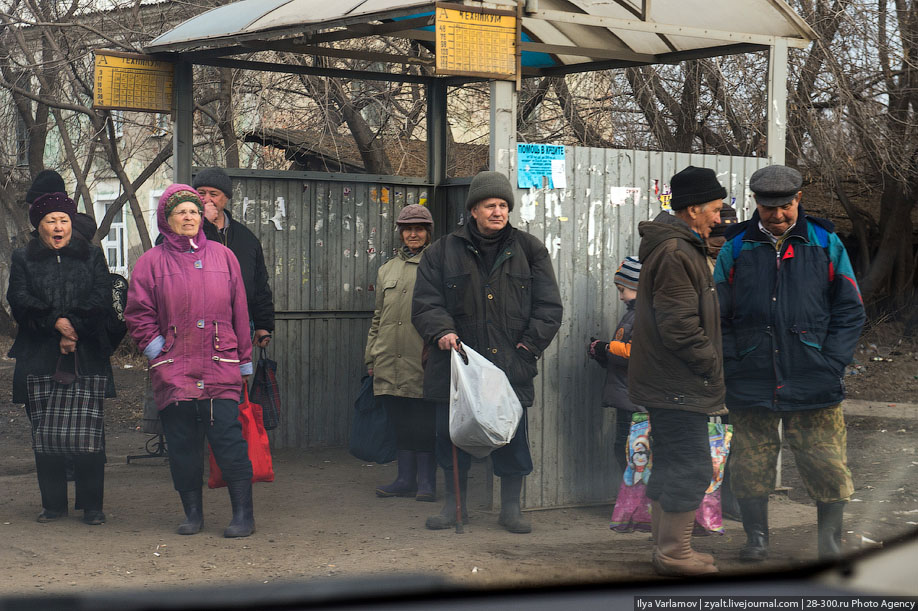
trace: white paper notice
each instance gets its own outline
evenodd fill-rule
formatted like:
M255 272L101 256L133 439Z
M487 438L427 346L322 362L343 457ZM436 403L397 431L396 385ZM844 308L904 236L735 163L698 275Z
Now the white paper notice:
M551 159L551 166L553 188L558 189L566 189L566 168L565 159Z

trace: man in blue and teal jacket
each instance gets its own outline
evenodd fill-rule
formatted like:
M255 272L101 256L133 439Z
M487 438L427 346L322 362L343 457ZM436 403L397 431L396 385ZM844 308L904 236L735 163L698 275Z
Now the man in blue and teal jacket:
M846 458L846 432L841 403L845 395L843 376L858 341L865 318L862 300L847 253L829 221L806 215L800 207L802 176L792 168L775 164L756 171L749 181L757 203L752 218L732 228L718 257L714 274L721 311L727 405L734 428L731 463L733 491L740 505L747 542L739 554L742 561L759 561L767 558L768 542L767 502L775 483L778 454L781 445L780 422L807 491L817 504L819 556L830 558L839 553L843 510L854 489Z

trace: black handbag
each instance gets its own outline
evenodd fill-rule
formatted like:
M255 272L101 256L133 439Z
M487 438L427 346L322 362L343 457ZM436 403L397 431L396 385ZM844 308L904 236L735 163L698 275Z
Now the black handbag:
M268 358L266 348L260 348L260 355L254 373L252 386L250 392L252 402L262 406L264 429L269 430L275 429L279 425L281 413L281 401L278 382L276 374L277 370L277 362Z
M389 420L387 412L383 404L376 400L373 391L373 376L364 376L360 392L354 404L354 409L351 433L349 441L349 451L355 457L361 460L383 464L395 460L397 453L397 447L394 429Z
M65 455L98 453L104 450L104 424L103 403L107 381L104 375L80 375L76 353L74 353L74 372L62 370L61 363L63 356L59 357L55 373L50 375L27 375L27 385L34 451L39 454Z

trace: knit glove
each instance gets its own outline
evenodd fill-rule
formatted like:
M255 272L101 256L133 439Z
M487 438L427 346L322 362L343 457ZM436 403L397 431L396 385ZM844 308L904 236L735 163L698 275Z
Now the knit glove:
M604 366L607 362L608 350L608 342L591 338L591 342L588 351L588 356Z

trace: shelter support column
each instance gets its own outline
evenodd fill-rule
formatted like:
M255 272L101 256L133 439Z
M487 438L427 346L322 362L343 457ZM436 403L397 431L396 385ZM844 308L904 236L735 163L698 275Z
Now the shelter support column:
M490 85L490 137L489 166L491 170L499 172L507 176L514 185L512 172L515 168L517 95L514 81L503 81L491 80Z
M193 80L192 63L181 61L176 63L174 73L174 88L175 110L173 128L173 174L175 183L190 184L192 178L191 173L193 149Z
M785 160L787 116L787 81L788 47L787 40L783 38L776 38L769 51L767 122L767 152L770 162L774 164L784 164Z
M442 80L437 80L426 84L427 104L427 154L428 181L431 186L428 195L428 204L435 222L435 232L438 228L442 234L448 233L449 228L447 203L444 190L440 187L447 177L447 84Z

